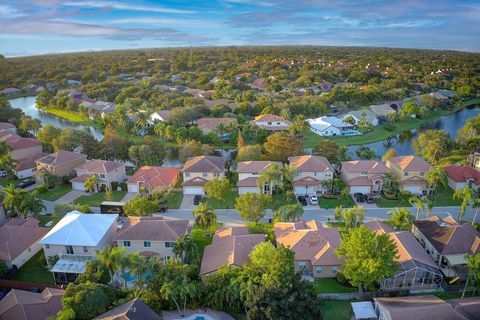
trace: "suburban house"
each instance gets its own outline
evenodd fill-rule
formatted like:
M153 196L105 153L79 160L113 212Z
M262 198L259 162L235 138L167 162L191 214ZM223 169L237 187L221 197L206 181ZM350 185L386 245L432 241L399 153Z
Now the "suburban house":
M0 132L0 141L5 141L9 145L11 149L9 153L10 157L15 161L22 160L34 155L42 152L42 144L35 139L31 138L27 138L21 137L15 133L10 130L5 130Z
M389 114L394 113L397 111L391 107L390 104L388 104L384 103L386 104L377 105L373 105L369 106L369 109L378 117L380 121L378 122L380 123L384 122Z
M252 124L269 131L284 131L288 130L292 123L291 121L287 120L280 116L276 115L268 114L263 114L265 115L260 115L250 122Z
M343 120L333 116L323 116L321 117L307 120L310 126L312 132L316 133L317 135L324 136L328 136L343 135L346 133L350 132L358 134L359 133L353 131L354 125L349 123L344 122Z
M361 110L357 110L351 111L344 115L342 119L344 120L349 117L352 117L355 121L355 125L358 125L358 122L364 117L371 125L376 126L378 125L378 120L377 116L374 112L369 109L359 109Z
M5 320L35 320L52 319L56 318L58 312L62 311L62 304L61 300L64 290L46 287L42 292L35 292L16 289L12 289L0 301L0 319Z
M378 316L378 320L402 320L406 319L413 320L426 320L430 319L441 320L473 320L478 319L480 304L480 298L477 297L460 299L444 300L432 295L425 295L421 296L408 296L387 298L383 297L374 298L375 310Z
M447 174L448 186L454 190L462 189L467 186L473 190L479 192L480 188L480 169L477 170L470 166L464 165L450 165L444 167Z
M107 115L115 111L116 107L115 103L98 100L99 101L85 101L80 104L80 107L84 108L87 112L90 119L94 119L99 116L103 118Z
M30 218L26 220L19 218L12 218L0 227L0 261L4 262L8 268L19 268L43 248L41 246L38 242L44 235L48 233L49 229L44 227L39 226L39 221L35 218Z
M326 157L311 155L303 155L305 156L288 157L289 164L296 168L293 185L295 194L300 195L307 195L321 193L325 193L326 191L321 184L324 181L333 179L334 169Z
M459 224L459 222L450 216L442 219L437 216L434 216L427 219L422 219L413 221L412 232L426 251L433 259L447 277L454 277L458 276L462 279L465 279L467 271L467 255L474 255L480 253L480 233L469 224Z
M480 153L478 152L477 152L470 154L468 157L468 164L474 168L475 169L480 170Z
M417 156L409 155L411 156L404 156L390 157L386 162L386 166L392 170L395 175L399 178L400 184L400 188L413 194L422 194L428 192L429 188L426 182L425 176L432 166L422 158Z
M237 107L237 103L230 103L225 99L217 99L215 100L203 99L203 101L206 107L211 110L219 106L225 106L233 110Z
M338 258L335 252L336 248L340 245L341 237L337 228L326 228L321 223L314 220L309 221L287 222L274 223L274 228L277 246L281 245L294 251L295 255L295 270L309 276L316 277L336 277L338 271L341 267L343 260Z
M0 133L4 132L8 132L13 134L17 134L17 130L15 126L13 124L6 122L0 122Z
M383 182L385 174L392 172L382 161L368 160L355 160L353 161L345 161L341 162L341 177L347 184L352 194L357 193L367 194L372 193L379 193L382 189Z
M150 192L158 188L158 189L173 188L177 182L179 178L180 169L176 168L167 168L156 166L143 166L136 171L127 181L128 192L137 193L143 190L147 192Z
M282 165L280 162L266 161L246 161L244 162L239 162L237 165L237 171L239 176L237 184L239 194L252 193L257 193L257 195L260 191L263 193L271 194L273 189L275 186L274 181L269 184L265 184L260 190L257 183L258 178L263 170L264 170L272 165L275 165L282 169Z
M201 129L204 134L207 134L211 132L217 133L217 128L221 123L224 127L231 123L237 123L237 119L235 118L201 118L197 120L197 122L198 128Z
M159 315L146 304L138 298L136 298L108 311L101 315L94 318L93 320L162 320L163 318Z
M168 119L168 117L171 112L171 110L161 110L150 114L148 122L151 125L153 125L157 122L161 122L165 123L169 122Z
M52 175L63 177L64 176L70 176L75 174L75 168L81 165L86 163L87 156L79 153L61 150L36 160L37 167L37 171L44 170L48 172Z
M75 210L66 214L39 242L43 247L47 263L54 277L56 283L60 283L64 284L74 281L78 275L84 272L87 261L95 260L96 251L100 250L107 245L113 246L115 236L117 231L117 214L84 214Z
M204 186L207 182L216 178L221 180L224 176L225 172L225 161L224 157L210 156L197 156L187 160L181 171L183 174L183 193L193 195L201 195L205 194Z
M0 91L0 95L7 96L13 96L21 93L21 90L17 88L6 88Z
M159 257L164 260L175 256L172 251L176 241L184 235L189 233L188 220L166 220L161 217L134 217L132 216L124 223L118 231L115 240L117 247L124 247L126 253L137 253L141 255L152 257L153 256Z
M97 190L107 188L111 190L112 182L124 182L126 178L125 164L111 161L99 160L93 160L85 163L75 168L76 174L77 176L71 180L73 190L85 191L85 182L89 177L94 176L98 176L98 181Z
M250 261L249 254L256 245L265 241L265 236L262 234L249 234L247 227L222 227L217 229L213 238L213 242L205 247L200 269L200 276L204 276L215 272L223 266L240 267L245 263Z
M14 169L15 176L21 179L25 178L32 177L34 173L37 169L36 161L39 159L48 155L48 153L45 153L41 152L43 153L38 153L28 157L27 158L16 161Z
M397 247L398 255L396 261L399 265L398 269L393 277L385 279L381 282L381 286L382 290L408 290L412 291L419 290L433 290L440 289L443 277L439 267L435 263L432 259L424 250L412 233L406 231L396 232L388 225L378 220L373 220L363 223L368 229L378 234L387 234Z

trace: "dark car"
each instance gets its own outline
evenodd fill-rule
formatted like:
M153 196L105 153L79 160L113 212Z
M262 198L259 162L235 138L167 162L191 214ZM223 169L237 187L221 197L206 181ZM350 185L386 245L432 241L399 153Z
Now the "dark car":
M303 206L307 206L307 200L305 196L298 196L298 200Z
M354 193L353 195L356 200L359 196L363 196L363 194L361 193Z
M166 203L163 203L159 204L159 212L166 212L168 209L168 203L164 202Z
M362 194L361 194L357 196L356 199L357 202L362 203L366 201L364 200L366 200L364 195Z
M193 204L196 205L198 205L202 199L201 195L195 195L193 200Z
M18 184L18 188L19 188L23 189L35 184L35 180L30 179L22 181Z
M366 202L370 204L375 202L374 201L374 200L372 195L367 195L366 200Z

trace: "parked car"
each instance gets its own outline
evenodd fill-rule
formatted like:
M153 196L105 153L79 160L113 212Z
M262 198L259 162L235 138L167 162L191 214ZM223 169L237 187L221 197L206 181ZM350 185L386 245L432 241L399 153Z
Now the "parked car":
M361 194L357 196L356 199L357 202L361 203L365 202L365 196L362 194Z
M318 205L318 199L316 195L310 195L308 196L309 202L312 205Z
M0 178L4 178L7 177L7 172L5 171L0 171Z
M374 203L374 200L372 195L367 195L366 200L366 202L372 204L370 203Z
M193 200L193 204L196 205L197 205L201 202L202 198L201 195L195 195Z
M35 184L35 180L31 179L27 179L29 180L25 180L19 183L17 187L23 189Z
M307 200L305 196L298 196L298 200L303 206L307 206Z
M162 203L159 206L159 212L166 212L168 209L168 203L166 202Z

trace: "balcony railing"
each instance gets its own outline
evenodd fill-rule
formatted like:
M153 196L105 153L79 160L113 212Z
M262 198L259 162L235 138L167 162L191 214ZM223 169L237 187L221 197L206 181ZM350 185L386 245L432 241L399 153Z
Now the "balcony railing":
M71 254L64 252L60 252L58 255L60 260L75 261L83 262L90 261L95 259L95 256L93 255L72 254Z

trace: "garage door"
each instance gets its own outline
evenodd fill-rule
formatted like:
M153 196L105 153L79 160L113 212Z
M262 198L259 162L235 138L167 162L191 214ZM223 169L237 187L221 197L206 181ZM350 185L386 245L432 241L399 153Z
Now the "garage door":
M297 195L305 195L306 193L306 187L302 186L298 186L294 187L294 193Z
M184 194L195 195L202 195L204 194L203 187L195 187L187 186L189 187L184 187Z
M128 192L135 193L136 193L140 190L138 190L138 185L136 184L129 184L127 185L128 189Z
M366 194L370 193L370 187L368 186L354 186L350 187L350 193L354 194L355 193L359 193Z
M74 190L81 191L85 191L84 184L82 183L77 183L79 182L75 183L76 182L72 183L72 189Z
M405 186L404 185L403 190L411 192L413 194L420 194L422 193L422 189L421 186Z

